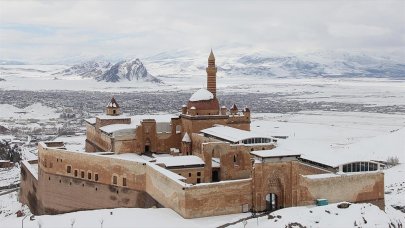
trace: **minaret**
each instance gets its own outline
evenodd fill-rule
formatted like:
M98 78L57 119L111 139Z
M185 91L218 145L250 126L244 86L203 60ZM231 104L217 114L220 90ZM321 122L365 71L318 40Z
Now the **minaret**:
M216 97L216 78L217 68L215 64L215 58L211 48L211 51L208 60L208 67L206 68L207 76L207 90L211 92L214 96L215 99Z
M120 107L113 96L111 100L106 107L106 115L117 116L115 115L120 115L121 113Z

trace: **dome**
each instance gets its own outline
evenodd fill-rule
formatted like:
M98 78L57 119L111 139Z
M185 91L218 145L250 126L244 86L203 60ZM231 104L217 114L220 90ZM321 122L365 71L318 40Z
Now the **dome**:
M190 97L189 101L195 102L196 101L206 101L210 100L214 98L214 95L212 93L207 90L202 88L197 91Z

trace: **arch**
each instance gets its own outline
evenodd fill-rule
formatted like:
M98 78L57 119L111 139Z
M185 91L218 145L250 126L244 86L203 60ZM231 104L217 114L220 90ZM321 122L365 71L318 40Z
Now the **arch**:
M276 193L269 193L265 196L266 206L266 211L274 211L278 209L279 208L278 205L278 197Z
M151 152L151 142L149 138L148 137L145 141L144 150L144 152L148 153L146 152Z

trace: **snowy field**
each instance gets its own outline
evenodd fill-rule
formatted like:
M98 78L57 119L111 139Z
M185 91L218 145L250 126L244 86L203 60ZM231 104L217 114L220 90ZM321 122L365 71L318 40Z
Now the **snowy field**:
M405 80L395 80L379 78L283 78L260 76L249 76L231 75L225 76L218 71L217 82L218 90L227 93L277 93L289 99L308 101L317 101L351 103L373 105L378 106L401 105L405 105ZM182 74L154 74L154 72L160 73L160 69L155 69L153 64L150 69L151 73L161 80L163 84L157 84L148 82L130 81L126 81L113 83L103 82L99 82L94 79L85 78L75 75L67 76L55 75L53 74L67 68L69 66L57 65L4 65L0 67L0 77L6 81L0 81L0 89L7 90L27 90L31 91L50 90L93 91L113 92L117 93L122 92L136 92L195 91L206 86L206 77L204 69L199 69L197 74L190 74L186 72Z

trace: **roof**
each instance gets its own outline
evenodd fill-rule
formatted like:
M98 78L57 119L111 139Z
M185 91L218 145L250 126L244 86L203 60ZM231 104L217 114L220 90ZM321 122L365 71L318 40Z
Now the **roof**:
M104 115L100 115L96 116L96 118L103 119L127 119L131 118L130 116L122 115L114 116L108 115L102 114Z
M238 110L237 106L235 105L237 104L233 104L233 105L230 110Z
M203 160L201 158L194 155L189 155L191 156L184 156L164 157L160 157L156 158L156 164L162 164L166 166L167 168L171 167L188 166L202 166L205 164Z
M108 104L107 107L117 108L121 108L120 107L116 101L114 97L113 96L111 100Z
M95 124L96 122L96 118L88 118L90 119L86 119L84 120L90 124Z
M250 152L252 155L263 158L280 157L292 157L292 156L296 157L300 157L302 155L293 151L277 148L275 148L271 150L266 150L254 151Z
M186 132L182 139L182 142L191 142L191 139L187 132Z
M107 133L112 133L119 130L125 130L134 129L138 126L131 124L111 124L113 125L109 125L101 127L100 126L100 130Z
M241 130L239 129L221 125L214 125L214 127L209 128L201 130L202 133L206 134L235 143L245 139L254 138L259 138L257 137L264 138L270 138L264 136L258 135L250 131Z
M190 97L189 101L201 101L210 100L214 98L214 95L210 92L207 90L203 88L202 88L197 91Z

